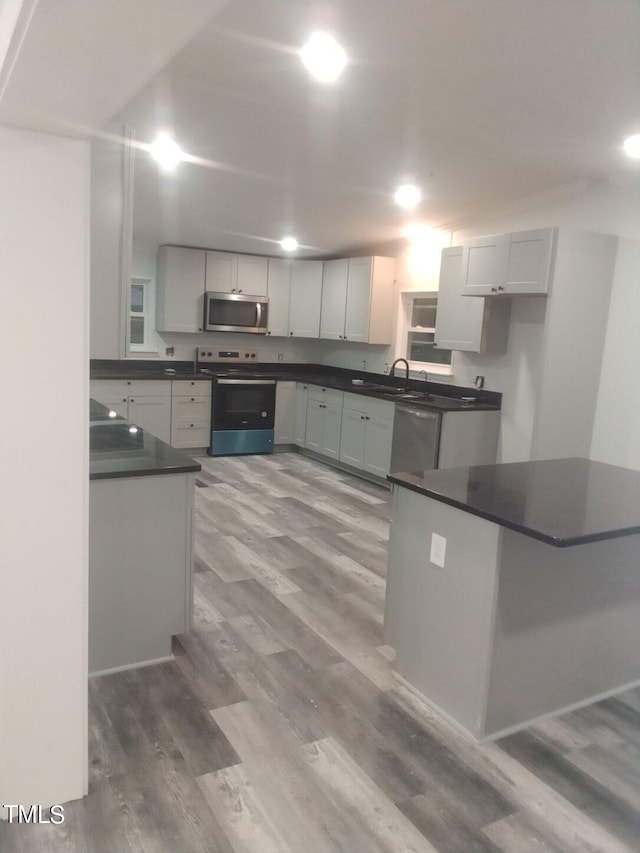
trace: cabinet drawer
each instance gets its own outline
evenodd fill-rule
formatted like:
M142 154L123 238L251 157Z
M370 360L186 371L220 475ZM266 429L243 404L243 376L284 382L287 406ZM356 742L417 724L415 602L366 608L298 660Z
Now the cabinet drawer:
M204 379L202 380L173 380L172 385L172 392L174 397L179 396L190 396L195 395L199 397L211 397L211 392L212 384L211 379Z
M208 447L210 442L210 433L209 424L201 422L178 423L173 422L171 430L171 446L178 448L201 447Z
M341 406L344 396L344 392L334 389L327 388L323 386L309 385L309 399L328 404L335 404Z
M344 394L344 407L353 410L361 412L371 417L389 420L393 420L395 412L395 403L361 395L357 395L346 392Z
M206 396L176 397L174 396L172 400L172 420L174 423L193 422L206 422L210 420L211 398Z
M141 397L146 396L171 396L171 380L157 380L137 379L133 380L123 379L110 379L108 380L91 380L90 385L90 393L95 399L97 394L112 397L121 395L126 397L131 396Z

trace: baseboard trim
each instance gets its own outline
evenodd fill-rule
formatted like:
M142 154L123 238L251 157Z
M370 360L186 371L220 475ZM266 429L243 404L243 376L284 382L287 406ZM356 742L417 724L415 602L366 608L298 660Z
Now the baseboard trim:
M141 668L175 660L173 655L163 657L159 658L107 669L102 670L89 673L90 678Z

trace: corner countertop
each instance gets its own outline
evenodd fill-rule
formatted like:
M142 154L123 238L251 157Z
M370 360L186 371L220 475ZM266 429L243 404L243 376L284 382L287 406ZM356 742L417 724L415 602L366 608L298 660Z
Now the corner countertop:
M397 472L387 477L390 482L557 547L567 547L640 533L640 472L582 458L568 458L413 472Z
M136 380L143 379L166 380L198 380L203 381L235 376L246 378L268 378L283 381L305 382L351 393L441 412L496 411L501 409L501 393L413 379L406 380L398 377L313 364L293 363L257 363L236 367L223 364L208 364L204 370L195 369L192 362L143 361L137 360L107 361L91 360L91 380L110 379ZM354 385L354 379L364 383ZM167 362L173 366L167 369Z
M150 433L138 427L118 415L110 417L108 408L94 400L90 400L90 449L89 480L98 480L196 472L201 470L201 465L183 453L174 449Z

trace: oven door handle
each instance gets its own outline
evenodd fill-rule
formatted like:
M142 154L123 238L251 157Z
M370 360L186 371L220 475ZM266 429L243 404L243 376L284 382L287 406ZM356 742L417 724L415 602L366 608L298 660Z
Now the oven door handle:
M253 379L242 380L233 378L235 379L217 379L215 384L222 385L276 385L276 379L265 379L261 380Z

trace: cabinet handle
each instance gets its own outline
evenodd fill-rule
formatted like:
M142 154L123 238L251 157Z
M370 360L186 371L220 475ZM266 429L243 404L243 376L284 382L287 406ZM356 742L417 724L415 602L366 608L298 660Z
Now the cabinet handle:
M290 331L290 336L293 336L293 331Z
M500 291L504 291L505 288L502 286L498 286L497 290Z
M127 398L123 398L122 401L123 402L127 402Z
M194 424L190 424L190 428L193 428L194 426Z
M190 401L193 402L194 402L195 398L190 398Z
M136 402L135 401L134 398L130 398L129 402L130 401L132 403Z
M236 292L241 293L244 291L242 289L237 289L239 290Z
M369 416L365 416L365 420L368 420L366 421L370 420L370 417Z
M346 334L343 338L345 341L348 340Z
M131 381L127 381L127 385L129 386L131 385Z
M365 420L365 416L362 415L360 416L361 420Z
M495 287L491 287L491 291L493 292L497 292L497 288Z
M202 332L202 328L198 328L198 331L201 332Z
M271 331L269 329L267 332L267 335L271 335Z

